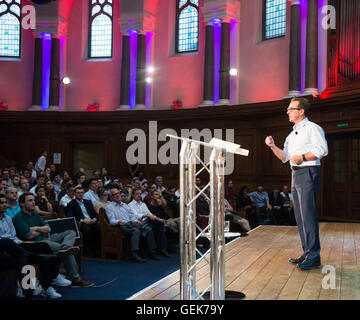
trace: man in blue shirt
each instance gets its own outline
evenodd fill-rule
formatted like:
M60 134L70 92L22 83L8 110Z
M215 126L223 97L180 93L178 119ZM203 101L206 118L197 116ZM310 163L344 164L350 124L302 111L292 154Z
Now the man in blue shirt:
M13 219L15 215L21 211L21 208L17 200L18 195L18 191L17 188L13 187L11 187L6 190L7 208L7 209L4 214L8 216L12 219Z
M255 227L260 224L263 225L263 224L267 224L270 220L269 216L269 212L272 208L269 202L269 197L262 184L258 184L257 189L257 190L253 192L248 194L248 195L255 204L256 208L257 220L258 220Z

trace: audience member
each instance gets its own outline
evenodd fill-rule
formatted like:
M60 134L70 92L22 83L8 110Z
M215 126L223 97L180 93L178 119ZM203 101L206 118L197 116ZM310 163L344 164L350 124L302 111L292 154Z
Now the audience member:
M79 248L74 246L76 234L73 230L68 230L61 233L50 234L51 230L50 226L34 211L35 207L35 198L33 194L29 193L24 193L19 199L19 203L22 209L14 218L13 221L17 234L24 240L29 240L37 242L44 242L48 244L53 253L57 254L64 264L68 276L72 282L72 287L85 287L92 286L93 282L85 280L80 277L79 270L74 255L79 253ZM44 236L48 234L48 238Z
M167 206L173 213L173 217L179 217L179 205L180 199L175 195L176 189L176 187L172 185L169 185L166 191L163 192L163 196L166 202Z
M21 209L17 200L18 196L18 193L16 188L14 187L9 187L6 191L7 208L5 212L5 215L9 216L12 220L13 219L15 215L21 211Z
M6 178L2 178L0 181L0 188L2 188L6 190L8 187L8 179Z
M115 188L111 188L110 193L112 202L106 207L106 213L109 221L111 225L121 227L125 235L130 238L130 244L132 256L132 261L143 263L147 261L140 257L138 253L139 253L140 237L146 238L148 250L150 251L150 258L157 260L159 259L155 252L156 248L157 248L152 228L147 224L145 224L139 221L128 205L121 201L121 195L119 190Z
M36 197L36 193L35 189L39 186L41 186L45 185L45 179L46 179L45 175L42 175L39 173L36 179L36 183L29 191L29 192L34 194Z
M54 212L58 212L57 195L54 189L54 185L51 180L47 180L45 184L45 186L46 194L45 192L46 197L52 206Z
M99 201L99 198L97 194L96 193L98 186L98 178L92 178L88 180L89 184L89 190L83 195L84 200L90 200L92 203L92 205L96 205L94 204Z
M22 178L20 181L20 191L18 191L18 197L20 197L23 193L28 192L29 192L30 187L29 180L26 178Z
M44 185L40 185L42 186L37 186L35 190L36 194L35 201L35 209L34 207L35 212L41 216L47 216L52 214L53 212L53 208L46 196L46 190Z
M269 221L269 211L273 208L270 206L268 194L264 189L263 185L259 184L257 187L257 190L253 192L248 194L253 201L255 202L255 206L258 220L258 224L267 224Z
M26 165L26 169L30 171L31 173L31 179L30 179L32 184L34 183L37 177L37 173L35 169L34 168L33 162L32 161L28 161L28 163Z
M80 230L83 234L84 238L84 242L85 248L89 249L93 253L98 256L100 256L100 246L101 242L100 235L100 227L98 218L98 214L96 213L90 200L83 199L84 193L83 187L75 187L75 199L71 200L66 207L66 215L69 217L75 217L76 221L80 224Z
M233 182L232 180L228 180L225 189L225 199L227 199L229 203L230 203L232 207L235 207L236 205L236 193L233 186Z
M76 181L77 185L76 183L76 187L80 187L78 186L84 187L84 185L83 185L86 180L86 175L81 173L80 173L77 178Z
M46 167L46 159L48 155L48 153L47 151L43 151L41 155L36 162L34 167L37 172L41 171L45 171Z
M144 223L148 223L153 229L154 234L157 242L158 253L164 256L169 257L169 255L166 250L167 246L167 242L165 232L165 220L157 217L151 213L145 203L141 201L141 188L133 188L133 200L129 203L129 207L133 212L138 219Z
M280 193L283 198L283 209L284 223L287 225L291 225L295 226L296 222L293 207L293 197L291 193L290 194L289 189L287 185L284 185L281 193Z
M58 200L59 202L64 195L65 197L66 191L67 184L68 185L73 185L73 182L71 178L67 178L63 180L62 184L62 188L60 192L58 194Z
M230 223L230 231L233 232L240 232L241 236L246 236L247 234L251 229L248 220L242 218L238 215L234 214L234 210L226 198L224 199L225 215L225 221L229 221Z
M62 179L61 178L61 174L58 172L57 171L54 175L53 181L54 189L56 193L60 192L61 188Z
M251 229L252 229L259 225L257 216L255 208L255 204L249 196L248 193L249 189L245 186L243 186L240 191L239 194L237 201L236 208L238 210L244 210L245 212L246 218L249 222Z
M71 184L67 184L66 189L66 193L61 199L59 202L59 206L63 206L65 207L67 206L69 202L73 200L75 196L75 187Z
M165 187L163 187L163 177L161 176L157 176L155 179L156 189L161 192L161 193L165 191Z
M98 215L99 213L101 208L106 209L106 207L110 204L109 197L109 192L107 189L103 188L98 188L97 192L98 198L99 196L99 201L95 203L94 208L94 209Z
M283 199L281 195L280 196L280 191L278 187L275 186L269 196L269 203L272 208L270 211L270 224L278 225L279 224L283 224L284 219L282 215L283 215Z
M51 254L51 251L48 245L44 243L37 243L30 241L24 242L17 238L15 228L10 217L4 215L4 211L6 210L6 202L5 197L0 195L0 270L4 270L11 267L14 267L17 273L17 277L20 284L27 273L22 273L22 268L26 265L38 263L41 277L40 276L40 281L42 288L41 295L50 298L60 298L61 296L54 288L50 286L52 282L55 284L63 286L67 286L71 284L71 282L65 279L58 279L59 264L57 258L50 256L40 256L37 254ZM23 289L22 292L26 298L31 298L33 294L33 289Z
M18 174L16 174L12 176L10 181L12 182L9 185L8 183L8 187L13 187L17 188L18 192L20 189L20 175Z
M148 194L148 189L149 185L147 181L144 181L141 185L142 195L141 193L142 201L144 201L144 199Z

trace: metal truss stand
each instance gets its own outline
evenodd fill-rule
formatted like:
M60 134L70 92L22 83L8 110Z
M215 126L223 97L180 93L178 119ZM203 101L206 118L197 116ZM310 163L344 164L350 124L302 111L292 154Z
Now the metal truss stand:
M240 149L240 146L224 141L215 138L208 143L170 135L167 135L171 138L182 140L180 155L180 251L181 258L180 279L180 296L181 300L203 300L207 299L216 300L233 299L244 298L244 294L235 292L225 292L225 245L224 222L224 184L225 156L226 152L231 152L243 155L247 155L248 151L244 149ZM196 199L201 195L205 196L210 205L209 223L205 229L201 229L196 223ZM210 284L203 292L199 292L196 287L196 269L201 260L205 260L210 266ZM200 252L196 246L196 240L204 236L208 237L210 241L210 249L204 253ZM208 164L204 163L199 157L197 152L200 145L212 148ZM199 189L195 183L196 177L205 170L209 175L209 182L203 189ZM197 161L200 165L200 170L196 171ZM197 261L196 257L196 252L201 256ZM205 193L209 187L210 191L209 196ZM196 230L200 231L196 236Z

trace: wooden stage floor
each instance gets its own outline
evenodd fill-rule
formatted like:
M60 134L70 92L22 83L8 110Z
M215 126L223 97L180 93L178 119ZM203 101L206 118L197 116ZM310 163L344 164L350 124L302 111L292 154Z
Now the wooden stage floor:
M360 223L336 223L322 222L320 226L321 251L322 267L309 271L300 270L288 262L288 257L296 257L302 253L297 227L287 226L261 226L251 231L247 237L237 239L226 245L226 290L240 291L246 294L246 300L360 300ZM179 270L149 287L129 298L131 300L164 300L179 299L180 288L179 283ZM202 291L210 284L208 264L203 259L199 264L197 271L197 290ZM334 266L336 273L336 284L335 289L326 289L322 286L324 275L321 268L327 265Z

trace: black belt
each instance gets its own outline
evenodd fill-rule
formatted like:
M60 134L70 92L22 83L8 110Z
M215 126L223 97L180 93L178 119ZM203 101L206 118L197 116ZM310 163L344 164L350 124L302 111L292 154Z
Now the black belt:
M307 168L311 168L315 167L317 168L321 166L292 166L291 169L295 171L298 170Z

